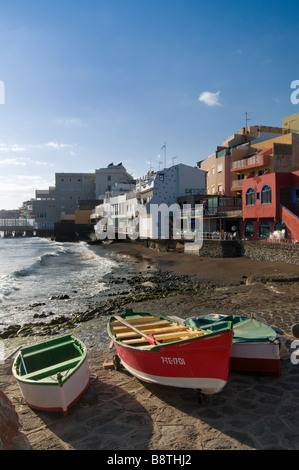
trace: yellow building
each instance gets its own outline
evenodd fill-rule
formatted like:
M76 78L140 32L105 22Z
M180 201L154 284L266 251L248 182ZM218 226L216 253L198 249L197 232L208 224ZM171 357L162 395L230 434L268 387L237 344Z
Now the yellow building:
M290 115L283 118L282 123L282 124L284 130L288 130L290 132L299 132L299 113L295 113L295 114Z

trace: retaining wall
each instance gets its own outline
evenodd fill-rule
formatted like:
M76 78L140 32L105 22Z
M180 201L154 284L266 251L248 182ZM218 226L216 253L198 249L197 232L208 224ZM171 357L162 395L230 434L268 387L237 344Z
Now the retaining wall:
M291 264L299 265L299 244L295 244L279 242L252 241L234 240L204 240L201 249L190 253L205 257L221 258L228 257L246 257L251 259L275 262L283 262ZM184 242L175 240L144 240L143 243L150 248L160 251L165 251L184 252Z

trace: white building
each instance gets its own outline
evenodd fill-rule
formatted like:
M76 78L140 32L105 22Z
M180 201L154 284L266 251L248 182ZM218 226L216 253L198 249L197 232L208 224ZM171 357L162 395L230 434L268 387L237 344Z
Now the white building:
M95 214L96 219L102 219L95 230L98 238L105 236L102 231L104 226L109 230L108 237L114 238L114 232L135 238L165 238L165 234L162 228L169 224L169 217L174 217L172 209L177 211L178 207L178 198L195 191L205 193L205 172L195 167L191 167L183 164L179 164L155 173L152 172L141 178L137 179L135 191L128 192L121 195L106 199L104 203L96 207ZM167 217L167 223L163 219Z

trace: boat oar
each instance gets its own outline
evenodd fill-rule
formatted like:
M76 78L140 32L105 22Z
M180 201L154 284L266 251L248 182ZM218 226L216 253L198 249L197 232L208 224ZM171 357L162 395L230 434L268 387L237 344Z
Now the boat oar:
M155 345L161 344L156 340L155 340L154 336L150 334L151 335L147 335L142 332L135 327L133 326L121 317L117 315L113 315L114 318L143 337L144 337L150 344Z
M20 356L21 360L25 373L26 374L27 374L27 370L25 364L24 359L22 355L22 352L20 352Z

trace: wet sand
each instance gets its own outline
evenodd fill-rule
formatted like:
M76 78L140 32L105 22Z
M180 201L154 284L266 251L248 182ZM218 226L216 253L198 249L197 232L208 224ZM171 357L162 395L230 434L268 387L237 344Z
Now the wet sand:
M183 253L165 252L160 252L146 247L139 243L132 243L116 243L108 245L106 249L124 256L132 258L161 270L166 270L181 275L195 275L197 279L203 282L209 282L217 284L237 283L244 280L244 276L250 277L276 275L295 275L299 276L299 266L285 263L277 262L258 261L243 257L237 258L213 258L203 257Z
M144 383L133 377L124 370L104 369L103 364L112 360L114 351L109 349L109 339L107 334L107 342L90 349L89 358L91 381L88 391L70 411L68 416L64 417L59 413L49 413L31 410L24 402L17 385L11 374L11 360L0 366L0 387L14 403L20 420L20 431L14 443L14 449L53 450L106 450L102 462L110 455L122 450L135 452L163 450L181 452L208 450L299 449L299 421L298 417L299 393L299 365L292 364L290 359L291 325L299 320L299 298L298 267L281 263L268 263L244 259L221 259L201 258L191 255L155 252L144 247L126 244L113 244L106 249L135 260L137 272L139 263L149 271L156 269L168 270L180 275L193 274L207 287L193 295L182 293L164 298L129 303L126 307L139 311L177 315L183 317L214 312L247 315L255 314L267 322L284 330L287 347L283 349L282 374L279 378L259 374L230 372L227 384L221 392L208 398L200 396L197 391L163 387ZM90 330L96 338L97 332L97 323L87 322L83 327Z

